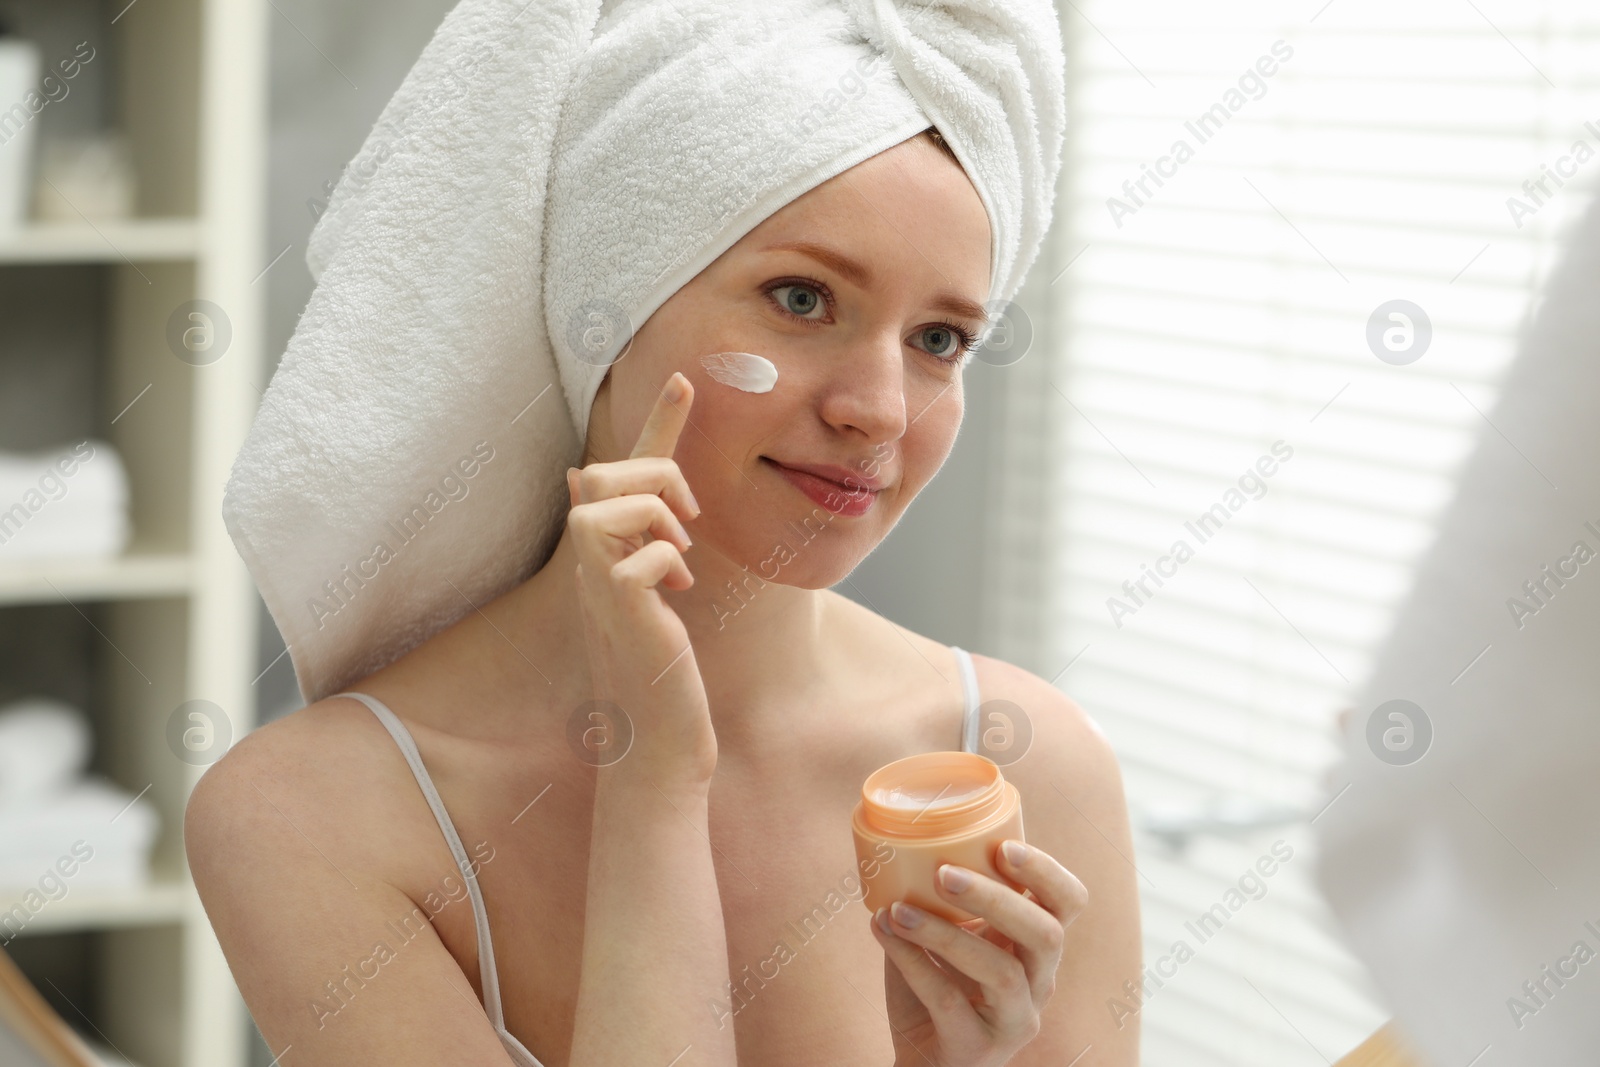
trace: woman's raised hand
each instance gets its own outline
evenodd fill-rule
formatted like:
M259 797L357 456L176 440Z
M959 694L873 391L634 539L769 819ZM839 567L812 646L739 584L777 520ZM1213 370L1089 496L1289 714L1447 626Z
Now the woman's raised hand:
M967 930L935 915L897 903L873 916L873 933L885 952L886 1005L896 1053L896 1067L997 1067L1007 1063L1040 1032L1042 1012L1054 993L1066 930L1088 901L1082 883L1049 854L1027 845L1021 863L1013 863L1004 848L997 849L997 869L1032 893L1033 900L985 874L944 864L935 883L940 897L984 920L979 930ZM962 872L969 877L965 885L958 885ZM954 871L956 887L945 880Z
M633 742L626 758L643 767L651 777L698 784L709 781L716 762L716 744L704 688L683 623L655 587L684 590L694 582L681 553L692 544L682 523L698 516L700 510L673 456L693 395L689 381L675 372L665 385L628 459L568 469L568 482L572 505L567 519L579 560L576 578L596 699L610 700L622 708L633 725Z

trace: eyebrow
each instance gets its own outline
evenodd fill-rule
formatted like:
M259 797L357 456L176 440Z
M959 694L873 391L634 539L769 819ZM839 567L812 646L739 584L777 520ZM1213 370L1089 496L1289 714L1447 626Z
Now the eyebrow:
M872 289L875 277L866 265L832 248L809 241L797 240L768 245L762 252L790 251L804 255L827 266L861 289ZM953 293L943 292L936 294L929 305L937 309L985 323L989 320L987 312L983 306Z

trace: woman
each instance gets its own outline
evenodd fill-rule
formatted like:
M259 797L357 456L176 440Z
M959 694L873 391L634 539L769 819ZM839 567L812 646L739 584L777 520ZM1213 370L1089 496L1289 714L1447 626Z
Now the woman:
M828 591L883 539L950 452L962 418L962 360L982 329L994 236L985 203L959 162L931 129L842 170L765 217L657 307L600 382L585 430L581 469L569 472L570 509L551 558L530 577L349 687L246 737L196 786L184 831L196 883L251 1012L273 1050L305 1064L931 1064L937 1067L1136 1063L1138 1030L1106 1009L1140 973L1136 891L1119 773L1106 742L1086 716L1049 683L999 660L974 656L981 698L1018 704L1033 724L1032 747L1004 772L1021 792L1029 840L1018 860L995 860L1026 896L982 874L941 884L940 895L986 920L979 934L900 906L878 916L828 903L859 888L848 818L867 774L910 753L959 748L967 715L957 653ZM598 697L632 733L625 755L600 767L572 738ZM777 369L774 388L749 392L713 378L702 355L758 353ZM775 529L812 531L753 583L749 573L774 556Z

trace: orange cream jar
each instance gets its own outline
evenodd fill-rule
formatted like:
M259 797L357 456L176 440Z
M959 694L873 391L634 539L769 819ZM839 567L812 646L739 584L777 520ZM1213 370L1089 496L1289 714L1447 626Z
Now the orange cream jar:
M1021 893L1025 888L1001 874L994 861L997 846L1007 838L1024 839L1019 793L991 759L972 752L944 751L917 754L893 762L868 775L851 821L864 887L863 902L872 912L900 900L959 924L980 918L947 902L936 889L936 870L943 863L952 863L994 878ZM892 851L883 859L884 844Z

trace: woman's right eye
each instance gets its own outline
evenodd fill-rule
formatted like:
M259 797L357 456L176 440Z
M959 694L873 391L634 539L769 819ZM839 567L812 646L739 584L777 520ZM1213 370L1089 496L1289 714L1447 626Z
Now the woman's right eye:
M819 292L809 285L792 283L776 286L768 290L769 296L776 301L781 309L800 318L812 318L812 313L819 310L826 311L826 305Z

